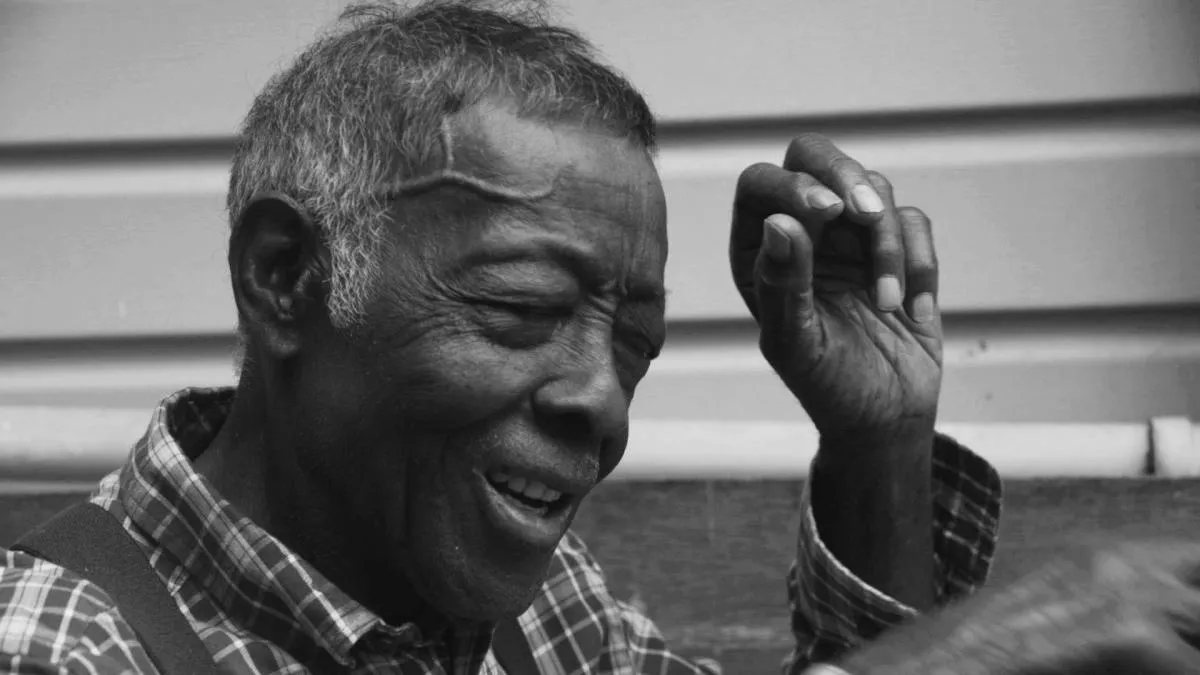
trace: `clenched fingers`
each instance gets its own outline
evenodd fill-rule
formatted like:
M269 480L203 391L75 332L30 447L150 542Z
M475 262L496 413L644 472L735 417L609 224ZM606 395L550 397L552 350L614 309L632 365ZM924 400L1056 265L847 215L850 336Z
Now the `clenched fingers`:
M849 213L855 220L865 223L873 222L883 216L885 208L884 196L880 195L862 164L845 154L827 138L819 134L804 134L797 136L788 146L783 167L788 170L812 175L849 203Z
M738 182L730 244L731 265L739 293L757 319L761 310L755 288L755 264L763 237L763 221L774 214L786 215L802 225L816 249L814 265L821 288L844 288L844 283L866 284L878 312L888 313L903 309L915 323L926 323L936 318L937 262L928 218L916 208L897 208L892 185L883 175L866 169L823 136L812 134L798 136L789 146L783 167L760 163L745 170ZM838 243L847 236L863 241L863 256L847 256ZM836 220L839 236L826 241L826 228Z
M781 167L761 162L748 168L740 176L735 194L733 223L730 238L730 257L735 284L751 312L757 317L759 312L755 292L755 265L763 238L763 224L768 217L777 214L788 216L804 227L810 241L820 241L825 224L842 213L845 203L832 191L811 175L789 171Z
M932 255L932 240L928 232L908 232L914 228L907 210L896 208L892 185L882 174L867 169L859 162L847 155L827 138L818 134L804 134L794 139L787 150L784 163L784 169L811 174L847 201L846 215L866 229L870 239L869 251L872 296L877 309L882 312L892 312L904 306L910 313L917 309L923 318L931 315L928 301L934 296L924 297L914 307L911 300L928 289L930 272L929 267L935 260ZM909 252L910 242L915 248Z

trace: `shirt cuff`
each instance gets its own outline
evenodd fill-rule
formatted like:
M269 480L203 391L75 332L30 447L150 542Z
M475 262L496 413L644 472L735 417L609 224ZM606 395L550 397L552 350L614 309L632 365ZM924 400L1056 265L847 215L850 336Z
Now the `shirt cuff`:
M916 615L916 611L865 583L833 556L819 537L807 483L802 500L803 515L799 535L799 554L789 573L788 586L791 603L793 631L801 645L808 645L807 662L826 660L861 642L872 639L885 629ZM935 570L939 604L944 604L978 589L987 579L996 546L1002 501L1002 487L998 474L988 462L950 438L939 434L936 438L933 454L934 539Z

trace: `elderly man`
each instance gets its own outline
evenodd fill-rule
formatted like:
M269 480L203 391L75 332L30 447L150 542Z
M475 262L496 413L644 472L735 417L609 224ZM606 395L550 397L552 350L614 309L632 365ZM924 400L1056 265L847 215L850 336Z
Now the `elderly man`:
M104 564L57 564L17 550L0 559L0 673L111 673L173 671L163 640L199 639L201 654L185 671L236 673L705 673L719 668L672 654L651 620L609 593L601 567L568 527L585 496L618 465L625 448L631 397L664 342L665 205L653 157L655 120L635 88L595 60L583 38L530 17L445 1L411 8L360 7L346 13L342 27L314 44L257 96L236 145L228 201L232 227L228 259L246 353L237 390L184 390L164 400L124 466L105 479L91 499L147 560L153 579L131 593L96 583ZM821 431L788 589L797 645L786 666L797 673L911 616L976 588L986 575L996 535L1000 483L986 463L934 432L943 356L936 264L928 220L915 208L896 208L888 184L817 136L793 141L782 167L762 164L744 172L735 197L730 253L735 282L761 327L762 352ZM169 635L169 621L132 623L138 593L168 592L185 636Z

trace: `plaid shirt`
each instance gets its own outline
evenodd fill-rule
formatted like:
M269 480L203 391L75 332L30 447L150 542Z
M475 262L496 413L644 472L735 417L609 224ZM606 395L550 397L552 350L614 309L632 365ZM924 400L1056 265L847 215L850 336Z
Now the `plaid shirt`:
M233 391L194 389L170 396L156 409L145 436L136 443L126 464L103 480L91 499L118 517L149 558L155 570L225 673L248 674L319 672L482 675L503 675L490 649L490 631L460 629L439 642L425 640L414 625L390 625L324 578L319 572L221 498L191 467L190 460L204 450L228 411ZM7 552L0 559L0 673L38 674L155 673L137 638L103 590L58 567L21 553ZM717 664L690 662L671 652L651 620L610 593L600 566L577 536L569 533L558 547L551 577L520 621L542 673L634 674L639 673L700 674L721 672ZM820 541L806 495L797 556L788 576L791 616L798 645L783 667L795 673L816 659L827 659L914 613L865 584L833 558ZM990 465L944 437L935 449L937 564L942 600L972 591L985 580L994 548L999 516L1000 484Z

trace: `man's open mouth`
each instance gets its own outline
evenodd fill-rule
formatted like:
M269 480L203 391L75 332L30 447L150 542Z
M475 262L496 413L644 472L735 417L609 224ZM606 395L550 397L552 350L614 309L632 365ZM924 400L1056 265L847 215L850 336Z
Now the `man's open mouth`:
M587 492L586 487L578 486L564 478L558 477L553 470L523 470L517 467L498 466L491 469L477 472L478 486L488 521L507 536L542 550L552 550L566 532L579 499Z
M494 471L487 474L486 478L493 488L503 496L513 501L522 507L542 516L550 515L565 508L570 503L570 496L529 478L512 475L503 471Z

